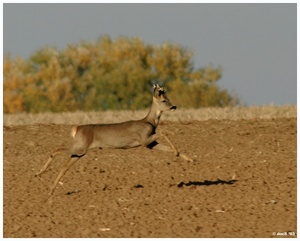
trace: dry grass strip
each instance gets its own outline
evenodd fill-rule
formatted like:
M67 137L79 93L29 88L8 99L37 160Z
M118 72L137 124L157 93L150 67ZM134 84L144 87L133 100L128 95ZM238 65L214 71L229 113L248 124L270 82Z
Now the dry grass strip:
M238 107L214 108L188 109L179 109L174 112L165 112L161 120L170 121L176 121L183 122L195 120L205 121L206 120L219 120L228 119L232 120L247 119L260 119L283 118L297 117L297 105L279 106L271 106L260 106ZM49 123L77 125L93 123L111 123L120 122L128 120L134 120L143 118L147 114L148 110L131 111L127 110L120 111L98 111L100 112L93 111L87 112L81 111L70 113L66 112L62 113L43 113L31 114L27 113L11 114L3 114L3 122L5 126L20 125L29 125L38 123L49 124Z

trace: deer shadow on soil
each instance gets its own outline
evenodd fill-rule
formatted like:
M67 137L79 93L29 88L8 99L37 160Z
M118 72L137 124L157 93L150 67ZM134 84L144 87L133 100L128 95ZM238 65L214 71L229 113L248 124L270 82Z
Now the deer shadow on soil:
M234 179L232 180L224 180L218 179L214 181L206 180L201 182L197 181L190 181L186 183L185 182L181 182L177 184L177 187L190 186L208 186L221 184L224 185L231 185L238 181Z

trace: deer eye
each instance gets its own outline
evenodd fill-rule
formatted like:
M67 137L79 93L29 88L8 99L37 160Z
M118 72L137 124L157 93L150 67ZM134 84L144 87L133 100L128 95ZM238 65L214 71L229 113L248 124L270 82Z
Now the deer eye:
M163 104L164 103L168 102L166 100L162 100Z

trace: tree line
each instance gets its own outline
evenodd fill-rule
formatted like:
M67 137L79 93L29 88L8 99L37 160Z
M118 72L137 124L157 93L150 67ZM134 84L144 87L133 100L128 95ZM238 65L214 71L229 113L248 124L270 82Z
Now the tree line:
M151 104L152 84L157 83L167 86L169 98L178 106L184 108L194 108L214 106L233 106L239 104L239 99L217 85L217 83L221 78L222 71L220 67L209 66L202 68L194 68L192 51L178 44L166 43L159 45L145 44L140 38L129 38L121 37L114 40L105 35L94 42L82 42L78 44L71 44L62 50L46 47L35 52L26 61L19 57L12 59L9 54L4 57L3 73L4 77L3 89L4 93L4 113L29 112L33 113L49 111L55 112L85 110L99 110L142 109L146 108Z

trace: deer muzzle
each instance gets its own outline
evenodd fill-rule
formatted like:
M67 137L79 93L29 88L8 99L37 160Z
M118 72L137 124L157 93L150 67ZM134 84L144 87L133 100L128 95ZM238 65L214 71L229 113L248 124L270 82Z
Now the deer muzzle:
M177 107L176 106L172 106L170 109L171 111L175 111Z

